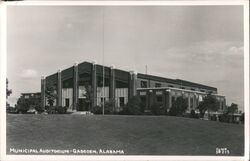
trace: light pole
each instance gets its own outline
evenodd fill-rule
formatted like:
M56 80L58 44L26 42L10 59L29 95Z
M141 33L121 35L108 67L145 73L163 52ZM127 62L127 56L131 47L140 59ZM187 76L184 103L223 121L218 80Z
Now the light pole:
M105 99L104 101L105 95L104 97L105 93L105 89L104 91L105 85L105 74L104 59L104 8L103 6L102 13L102 58L103 72L102 71L103 75L103 78L102 83L103 81L102 94L102 100L103 98L102 105L102 113L104 116L104 109Z

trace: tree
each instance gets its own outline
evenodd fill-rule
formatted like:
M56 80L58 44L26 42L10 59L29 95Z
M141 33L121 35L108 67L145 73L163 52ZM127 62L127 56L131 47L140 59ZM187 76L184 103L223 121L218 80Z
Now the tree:
M24 98L26 97L22 96L18 99L17 104L17 109L19 112L26 113L30 108L34 108L37 112L41 112L44 110L41 107L41 103L40 98L33 96L28 97L30 98Z
M230 105L227 109L227 113L232 114L233 114L238 111L238 105L234 103L232 103L231 106Z
M9 84L8 79L6 79L6 98L7 100L8 96L10 96L12 92L11 88L9 91L8 86L8 82ZM6 110L7 112L10 111L11 108L9 103L6 101Z
M228 122L232 123L234 120L234 116L232 115L238 111L238 105L234 103L233 103L229 106L228 106L226 111L225 114L227 116L228 120Z
M56 89L55 86L47 86L46 88L45 95L47 99L49 105L52 106L53 106L54 103L57 95L55 92Z
M208 111L208 115L210 111L217 111L219 108L219 102L216 98L216 97L210 94L209 93L199 105L198 108L200 112L200 117L204 117L205 112Z
M8 86L9 82L7 78L6 80L6 97L7 99L9 95L10 96L12 94L12 90L10 89L9 91Z
M29 110L30 106L30 101L27 99L22 98L24 97L20 97L17 102L17 111L23 113L25 113Z
M30 102L29 102L31 106L33 106L34 107L36 111L41 112L45 111L42 109L41 102L40 98L38 98L32 97L34 98L30 98Z
M141 115L143 112L141 106L141 101L139 97L138 96L135 96L131 97L128 101L128 102L124 107L122 111L121 110L120 114L131 115Z
M169 115L173 116L182 115L188 107L188 103L187 99L184 99L184 98L180 96L181 97L177 97L176 102L175 100L172 104L172 107L170 108Z

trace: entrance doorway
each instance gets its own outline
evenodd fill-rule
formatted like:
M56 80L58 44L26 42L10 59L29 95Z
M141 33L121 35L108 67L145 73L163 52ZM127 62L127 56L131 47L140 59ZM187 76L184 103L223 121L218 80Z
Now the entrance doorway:
M71 106L68 104L70 104L69 102L69 98L66 98L65 101L65 106L67 107Z

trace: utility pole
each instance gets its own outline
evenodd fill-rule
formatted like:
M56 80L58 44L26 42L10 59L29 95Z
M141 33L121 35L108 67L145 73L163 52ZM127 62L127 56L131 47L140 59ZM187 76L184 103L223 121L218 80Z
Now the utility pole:
M102 113L104 116L104 112L105 110L104 109L105 105L104 107L105 101L105 89L104 91L105 85L105 74L104 59L104 7L103 5L102 14L102 59L103 73L102 71L103 75L103 81L102 79L103 84L101 85L103 85L102 92L102 101L103 99L102 104Z
M146 74L148 76L148 66L147 65L145 66ZM147 88L150 87L150 78L148 77L148 83Z

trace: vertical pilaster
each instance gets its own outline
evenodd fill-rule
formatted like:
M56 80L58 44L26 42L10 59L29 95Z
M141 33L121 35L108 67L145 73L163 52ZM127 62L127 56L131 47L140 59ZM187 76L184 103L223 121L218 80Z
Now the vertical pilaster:
M79 95L79 87L78 82L79 78L78 71L78 64L76 63L74 64L73 77L73 105L72 110L77 110L78 101Z
M171 109L172 105L172 96L170 91L169 96L169 106Z
M199 98L200 100L199 96L200 97L197 93L197 108L199 105L200 101Z
M221 111L222 107L222 98L219 97L219 108Z
M193 99L193 108L196 109L197 107L197 100L196 102L197 98L197 94L195 93L194 92Z
M190 93L188 93L188 111L191 111L191 106Z
M166 90L167 96L166 100L167 99L168 99L167 103L168 101L168 109L170 109L172 105L172 101L171 97L172 99L171 94L171 90L170 89Z
M116 110L114 109L115 107L115 87L116 89L115 85L116 87L115 82L115 70L113 66L111 66L110 69L110 90L109 88L110 99L112 103L113 110Z
M61 70L58 70L57 75L57 97L56 106L62 106L62 87L61 74Z
M153 89L152 91L150 88L149 92L148 96L149 94L148 101L149 101L148 104L148 110L151 110L151 106L153 103Z
M93 90L92 94L93 92L92 104L92 108L96 106L97 104L97 83L96 68L96 63L94 62L92 66L92 75L91 73L92 77L92 92Z
M130 77L129 81L130 79L129 88L129 96L130 98L134 96L136 96L136 90L137 86L136 88L137 77L137 73L133 71L131 71L130 73Z
M41 79L41 104L43 111L45 109L46 103L46 93L45 95L46 87L46 80L43 76Z
M135 71L133 74L133 96L136 96L137 84L137 74Z
M226 98L224 96L223 103L223 111L226 107Z

